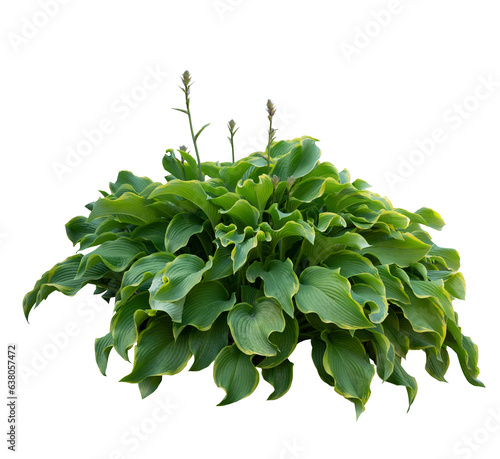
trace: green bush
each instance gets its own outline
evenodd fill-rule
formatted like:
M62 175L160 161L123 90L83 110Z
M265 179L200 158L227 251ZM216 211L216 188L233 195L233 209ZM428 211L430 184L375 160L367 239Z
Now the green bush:
M259 383L259 368L263 378L275 388L269 399L278 399L291 388L293 365L289 359L298 342L310 339L313 361L321 379L354 404L359 417L370 395L370 385L376 371L381 380L407 388L410 406L417 392L417 382L401 366L409 350L423 350L426 355L426 371L442 382L449 365L449 347L456 353L466 379L479 387L476 345L462 333L451 300L465 298L465 281L459 270L460 258L456 250L438 247L421 225L440 230L445 223L437 213L425 207L413 212L393 207L389 200L367 190L369 185L360 179L351 182L348 171L339 172L330 162L319 162L320 150L312 137L275 142L272 123L275 107L268 102L269 138L267 150L229 163L200 162L189 107L190 79L183 75L186 108L198 161L182 147L176 152L168 150L162 161L167 174L165 185L123 170L102 197L86 206L91 214L73 218L65 227L70 240L88 253L71 256L45 273L23 300L25 316L54 290L72 296L87 284L95 285L95 293L115 302L109 333L95 341L97 366L104 375L111 348L128 361L128 351L135 346L132 371L121 381L138 384L143 398L155 391L164 376L179 373L194 355L191 371L202 370L214 362L214 380L227 393L220 405L230 404L251 394ZM231 147L236 128L232 120L229 124Z

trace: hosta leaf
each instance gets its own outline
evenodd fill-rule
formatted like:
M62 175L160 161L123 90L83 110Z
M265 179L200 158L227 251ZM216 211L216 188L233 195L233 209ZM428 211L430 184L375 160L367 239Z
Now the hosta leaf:
M180 180L172 180L166 184L159 186L150 194L149 198L161 199L172 195L183 198L191 202L205 213L214 227L220 220L220 215L217 207L207 199L207 194L199 182L195 180L184 181Z
M314 244L307 243L304 247L304 253L310 258L312 263L317 263L329 257L333 252L344 249L346 247L351 247L361 249L369 246L368 242L360 234L349 232L347 232L341 235L330 237L326 237L320 234L317 234Z
M410 376L404 369L401 365L401 357L396 357L394 361L394 370L391 375L387 380L390 383L396 385L405 386L407 390L409 403L408 410L409 410L416 396L418 388L417 383L414 377Z
M266 207L267 202L272 195L273 191L273 184L269 175L261 175L257 184L251 179L245 180L242 184L238 184L235 192L244 198L261 213Z
M376 366L376 370L379 377L384 381L388 379L392 373L394 369L395 350L393 345L385 333L385 329L382 324L377 324L376 328L368 330L361 330L356 332L357 337L362 341L370 341L374 351Z
M162 381L162 376L151 376L138 383L139 388L142 400L143 399L154 393Z
M410 342L409 337L405 334L401 332L400 327L399 319L397 315L391 308L387 317L384 321L382 325L384 330L385 335L389 340L393 346L396 354L400 357L405 358L410 348Z
M300 143L296 146L288 153L282 156L277 159L273 170L273 174L277 175L281 181L286 181L290 177L300 178L312 170L317 163L321 155L321 151L315 142L315 139L304 137L300 139Z
M113 339L111 333L109 333L101 338L97 338L95 341L95 354L96 362L101 373L106 377L106 371L110 352L113 347Z
M134 363L132 372L120 380L123 382L137 383L151 376L170 375L180 372L186 365L192 354L188 346L189 335L183 332L175 341L172 332L172 321L170 317L166 315L162 315L154 318L149 322L145 330L141 332L135 350Z
M259 276L264 282L264 291L266 296L274 298L279 302L283 309L290 317L294 317L294 308L292 300L293 296L298 292L299 286L299 282L293 268L293 264L289 258L285 261L273 260L264 268L261 262L255 262L247 269L246 274L248 281L254 283Z
M118 309L122 303L126 302L137 290L143 284L154 277L158 272L163 270L168 263L174 260L175 256L169 253L163 252L159 252L141 258L134 263L125 273L122 280L120 291L120 300L116 304L115 309Z
M345 220L342 216L331 212L324 212L319 214L317 227L318 231L323 232L327 230L328 228L336 226L344 227L348 226Z
M299 290L295 297L298 309L304 313L316 313L325 322L329 322L334 323L340 327L348 329L369 328L374 326L366 317L361 306L352 298L349 281L340 275L338 270L320 267L309 267L304 270L300 277L300 285Z
M191 325L202 331L208 330L219 316L223 312L228 311L236 304L236 297L234 293L230 296L228 292L220 282L214 281L209 281L200 283L193 287L187 295L185 300L182 317L181 326Z
M75 245L82 239L87 235L95 233L98 227L102 220L95 220L91 222L88 222L86 217L79 216L70 220L65 226L68 239Z
M23 311L27 320L31 310L40 304L48 295L56 290L66 295L71 296L75 295L83 286L94 280L102 278L109 270L107 266L103 263L99 263L86 271L79 279L75 279L81 261L83 256L79 254L68 258L62 262L57 264L43 275L36 283L33 289L24 296L23 303Z
M410 300L408 296L405 292L404 287L400 279L394 276L391 272L388 265L382 265L377 267L380 277L384 284L386 292L386 298L398 304L409 304Z
M265 380L274 387L274 390L267 400L274 400L278 399L287 393L291 386L293 378L293 364L289 360L285 360L279 365L272 368L264 369L262 371L262 375Z
M285 324L285 329L281 332L273 332L269 337L269 341L276 346L277 352L275 356L265 357L257 366L262 369L275 367L280 364L289 357L297 346L299 334L299 325L296 319L284 314Z
M458 317L453 321L449 319L447 320L448 332L445 343L446 343L448 347L452 348L457 355L463 373L469 383L476 386L484 387L484 384L479 380L477 378L479 374L479 370L477 366L478 360L478 349L476 344L474 344L470 338L462 334L461 329L456 323L458 322Z
M226 393L225 397L217 406L221 406L230 404L240 400L250 395L257 387L259 380L259 375L257 370L251 360L251 356L241 352L237 346L233 344L222 349L215 360L214 367L214 379L217 386L223 388Z
M233 272L236 273L247 261L248 256L252 249L256 248L259 242L266 240L270 240L270 235L268 239L265 232L260 230L256 233L249 227L245 229L245 240L239 243L235 243L234 247L231 253L231 257L233 261Z
M212 262L212 267L204 273L204 280L216 280L225 278L229 276L233 273L233 261L231 257L232 248L226 247L221 246L216 249Z
M124 270L137 258L145 254L145 247L140 243L134 242L127 238L120 238L115 240L106 242L93 251L87 254L82 258L76 275L76 279L82 278L86 273L90 269L101 262L105 264L109 269L116 272L120 272Z
M271 230L271 232L273 239L278 241L286 237L299 237L307 240L310 244L314 244L315 240L315 232L313 227L308 223L302 220L296 221L289 221L281 228L277 230Z
M209 366L216 358L222 349L228 345L229 328L227 322L227 314L221 314L207 331L192 330L189 337L189 347L194 356L194 362L189 371L199 371Z
M140 226L133 230L129 237L132 239L140 242L143 241L151 241L154 245L157 250L161 252L165 252L165 234L168 226L168 222L155 222L146 225Z
M329 267L334 269L336 268L340 268L340 274L344 277L348 278L362 274L370 274L378 277L378 271L369 259L355 252L347 250L342 250L332 254L324 263Z
M184 303L185 301L185 296L177 300L167 301L169 300L164 301L156 299L156 294L160 288L162 288L165 282L163 271L159 271L154 277L149 288L150 298L149 302L150 304L150 308L155 311L162 311L167 313L175 323L181 322ZM174 338L176 335L176 329L174 326Z
M194 214L190 213L179 213L170 222L166 230L164 243L166 252L174 253L187 245L192 235L203 232L203 220Z
M433 245L430 250L428 254L428 258L437 258L441 259L444 263L446 267L454 271L458 271L460 268L460 257L458 253L455 249L438 247L437 245Z
M399 306L410 323L413 329L416 332L420 333L427 332L437 335L437 340L438 348L443 343L446 332L446 325L444 313L440 308L427 298L419 298L414 295L406 288L406 292L410 299L410 303L406 304L399 304Z
M370 307L371 312L369 315L369 319L374 323L380 323L385 319L388 313L388 303L385 297L376 292L371 286L359 283L352 286L352 291L351 291L353 299L362 306L367 305Z
M240 199L227 211L221 209L220 213L229 215L236 223L238 227L242 229L248 226L254 229L258 224L260 213L257 208L251 205L248 201L244 199Z
M273 227L278 229L283 227L287 222L294 221L303 220L302 213L297 209L291 212L282 212L279 208L278 203L273 203L266 212L271 216L272 220Z
M107 217L113 215L118 221L131 224L140 225L154 222L161 218L161 213L156 210L149 205L151 203L147 199L132 192L126 192L118 198L107 197L98 199L95 203L87 221L91 221L98 218Z
M431 209L423 207L416 211L415 213L423 218L425 222L425 225L437 230L441 230L445 225L445 223L440 215L436 212Z
M228 323L234 340L238 347L243 353L251 355L256 354L264 356L273 356L277 354L277 347L269 341L270 334L275 331L282 332L285 327L285 321L282 312L282 308L275 300L268 298L261 298L255 306L245 303L240 303L233 307L228 316Z
M283 140L276 142L272 143L270 150L270 154L272 158L277 158L285 155L289 153L295 147L300 144L301 139L297 138L292 140Z
M333 377L326 371L324 366L323 361L326 350L327 345L322 339L318 338L311 338L312 354L312 359L320 377L324 382L333 387L335 386L335 381Z
M234 192L236 188L237 183L242 179L244 175L249 169L255 167L248 161L239 161L233 165L220 168L220 177L223 181L224 185L229 191Z
M403 240L394 239L384 235L380 235L367 239L371 246L361 250L361 254L371 254L378 258L382 264L388 264L395 263L399 266L403 267L408 266L419 261L430 251L431 247L419 240L410 233L403 233Z
M127 361L129 361L128 355L128 351L136 342L138 338L137 331L135 325L134 316L137 310L147 310L150 308L149 301L149 292L144 292L134 296L126 302L122 302L121 306L114 315L111 322L112 340L113 345L120 356Z
M426 356L426 363L425 368L428 373L434 378L439 381L447 382L444 377L448 369L450 361L449 359L449 355L445 346L444 345L440 352L441 361L439 360L435 354L428 348L424 349Z
M449 278L444 281L445 288L453 297L461 300L465 300L466 290L466 285L464 277L461 273L457 272L452 274Z
M155 300L163 302L173 302L182 299L195 285L199 283L204 272L208 270L212 265L212 261L205 262L200 258L194 255L186 254L182 254L169 263L162 272L163 284L154 295Z
M441 307L446 316L453 320L454 318L454 312L451 300L451 298L445 288L443 280L429 281L424 281L410 280L410 284L414 294L420 298L431 298Z
M335 390L349 400L355 404L357 418L362 413L371 393L370 386L372 380L375 373L374 366L370 363L365 350L362 344L356 337L352 337L348 331L323 332L321 338L326 342L326 349L323 360L324 368L335 380Z

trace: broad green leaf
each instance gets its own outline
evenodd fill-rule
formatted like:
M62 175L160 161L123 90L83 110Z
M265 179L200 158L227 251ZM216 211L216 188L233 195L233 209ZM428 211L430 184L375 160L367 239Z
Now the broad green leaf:
M428 373L434 378L439 381L447 382L444 377L448 369L450 361L449 359L449 355L445 346L444 345L440 352L441 360L439 360L435 354L428 348L424 349L426 356L426 363L425 368Z
M248 281L254 283L259 276L264 282L264 292L267 297L275 298L279 302L283 309L290 317L294 317L294 307L292 299L299 289L299 282L293 268L293 264L289 258L283 262L278 260L273 260L264 268L261 262L255 262L246 270L246 276Z
M273 386L274 390L267 400L274 400L278 399L287 393L291 386L293 378L293 364L289 360L285 360L279 365L272 368L264 369L262 371L262 376L267 382Z
M114 315L111 322L112 342L115 349L120 356L127 361L129 361L128 354L128 350L136 343L138 336L135 325L134 316L137 310L146 310L150 309L149 298L149 292L144 292L138 295L133 295L132 298L125 302L122 302L121 306Z
M123 382L137 383L151 376L170 375L178 373L185 367L192 354L188 346L189 335L185 333L181 334L175 341L172 331L172 321L170 317L166 315L162 315L151 319L145 330L141 332L135 349L134 362L132 372L120 380Z
M445 226L445 222L439 214L431 209L423 207L418 210L414 213L422 217L425 221L425 225L437 230L441 230Z
M121 304L127 301L138 289L141 286L149 280L153 278L158 272L163 270L168 263L174 260L175 256L169 253L163 252L159 252L141 258L134 263L125 273L123 277L119 293L120 293L120 300L116 302L115 310L119 308Z
M189 371L199 371L209 366L216 358L222 349L228 345L229 329L227 322L227 314L221 314L207 331L192 330L189 337L189 347L194 356L194 362Z
M318 161L322 153L315 143L315 139L304 137L300 139L300 143L296 146L288 153L277 158L273 171L273 174L277 175L281 181L286 181L290 177L300 178L308 173L314 168Z
M275 300L268 298L261 298L255 306L245 303L240 303L233 307L228 316L228 323L234 340L238 347L243 353L251 355L256 354L264 356L273 356L277 354L277 347L269 341L270 334L275 331L282 332L285 327L285 321L282 312L282 308Z
M151 376L138 383L139 388L142 400L143 399L154 393L162 381L162 376Z
M97 338L95 341L95 354L96 362L101 373L106 377L106 371L110 352L113 347L113 339L111 333L109 333L101 338Z
M112 183L112 182L109 183L109 187L112 193L116 195L122 187L128 187L136 193L139 194L150 185L154 182L147 177L141 177L135 176L132 172L128 171L120 171L117 178L116 182Z
M465 300L466 290L466 285L464 277L461 273L457 272L452 274L449 278L444 281L445 288L453 297L461 300Z
M33 289L24 296L23 303L23 308L26 319L28 319L31 310L48 297L48 295L56 290L68 296L73 296L85 285L103 277L109 270L107 266L103 263L98 263L88 270L79 278L75 280L83 255L79 254L68 258L62 262L57 264L51 269L43 274L43 275L36 283Z
M102 220L95 220L91 222L88 222L86 217L79 216L70 220L65 226L68 239L75 245L82 239L87 235L95 233L98 227Z
M259 177L259 182L255 183L252 179L245 180L242 184L238 184L235 192L244 198L253 206L261 212L266 208L266 204L273 193L273 184L269 175L264 175L264 174Z
M386 298L397 304L409 304L410 300L408 296L405 292L404 287L400 279L394 276L391 272L388 265L381 265L377 267L380 277L384 284L386 292Z
M159 199L173 195L177 197L181 197L191 202L205 213L214 227L220 220L220 215L217 207L207 199L208 197L200 182L196 180L185 181L179 180L172 180L166 184L159 186L150 194L149 198L152 199L154 198Z
M304 246L304 254L310 258L312 263L315 264L320 262L326 259L334 252L350 247L361 249L368 247L368 243L363 236L357 233L347 232L341 235L330 237L326 237L318 233L313 244L307 243Z
M315 232L313 227L308 223L302 220L296 221L289 221L281 228L277 230L270 230L273 240L278 241L286 237L299 237L307 240L310 244L314 244L315 240ZM261 226L265 224L263 223Z
M288 222L292 221L294 222L299 220L303 220L302 213L297 209L291 212L282 212L279 208L278 203L273 203L266 212L271 216L272 220L273 227L276 229L280 229Z
M109 270L117 272L123 271L137 258L145 254L145 247L140 243L134 242L127 238L120 238L115 240L106 242L93 251L87 254L81 259L75 279L79 279L83 277L89 269L101 262L108 267Z
M409 410L416 396L418 388L417 383L414 377L410 376L404 369L401 365L401 357L396 357L394 361L394 370L390 376L387 381L392 384L396 385L405 386L407 390L409 405L408 410Z
M431 247L417 239L416 237L409 233L403 233L403 240L399 240L387 237L387 235L380 235L376 238L369 238L367 239L371 246L360 250L362 254L371 254L378 258L382 264L388 264L395 263L399 266L403 267L408 266L419 261L429 253Z
M168 222L155 222L146 225L140 226L133 230L130 236L131 239L139 242L146 241L151 241L159 252L165 252L165 234L168 226Z
M259 381L259 375L257 370L251 360L251 356L241 352L235 344L222 349L215 360L214 367L214 379L217 386L223 388L226 393L225 397L217 406L227 405L243 399L253 393L257 386Z
M330 212L324 212L319 214L317 227L318 231L323 232L330 228L335 226L346 227L347 223L343 217L337 214Z
M204 273L204 280L216 280L225 278L229 276L233 273L233 261L231 257L231 253L232 251L230 247L225 247L221 246L216 249L212 262L212 267Z
M163 302L172 302L177 301L185 297L190 290L201 281L203 273L209 269L212 265L211 259L207 262L194 255L186 254L182 254L169 263L161 273L163 280L163 284L154 295L153 299Z
M484 384L479 380L477 378L479 374L478 361L478 349L476 344L474 344L470 338L462 334L461 329L456 323L459 321L457 316L454 321L448 319L447 323L448 331L445 342L447 346L454 350L457 355L463 373L469 383L476 386L484 387Z
M365 350L361 342L356 337L352 337L349 332L343 330L332 332L323 332L321 338L326 342L326 349L323 360L324 369L335 379L335 391L342 395L355 404L357 418L363 412L366 404L371 394L370 387L371 382L375 373L374 367L370 362Z
M370 274L378 277L378 271L369 259L355 252L347 250L342 250L332 254L329 258L324 261L327 266L333 269L340 268L340 274L344 277L348 278L362 274Z
M225 186L229 191L234 192L236 188L237 184L243 177L246 172L250 169L254 167L249 161L240 160L233 165L220 168L220 177L223 181Z
M371 286L360 283L352 286L351 292L354 300L362 306L368 305L370 309L369 319L373 323L380 323L387 317L388 311L388 303L385 296L378 294Z
M318 338L311 338L312 354L312 359L320 377L324 382L333 387L335 386L335 381L333 377L326 371L324 366L323 361L326 350L327 345L322 339Z
M334 323L340 327L348 329L369 328L374 326L366 317L361 306L352 298L350 285L348 280L339 274L339 269L334 270L322 267L309 267L304 270L300 277L300 285L298 293L295 296L297 306L300 311L304 313L316 313L325 322Z
M430 300L426 298L417 298L408 288L404 290L410 299L410 303L397 305L401 308L404 315L408 320L415 331L419 333L428 332L437 335L440 348L444 340L446 332L446 323L444 313L440 307L435 304Z
M87 221L89 222L102 217L114 216L118 221L138 225L150 223L157 221L161 218L161 213L149 205L151 201L132 192L126 192L118 198L107 197L98 199L95 203Z
M458 253L455 249L438 247L437 245L433 245L428 253L428 257L432 259L437 258L441 259L444 263L446 267L454 271L458 271L460 268L460 257Z
M299 335L299 325L296 319L284 314L285 324L285 329L281 332L273 332L269 337L269 341L278 348L275 356L265 357L257 366L262 369L275 367L283 362L290 356L297 346Z
M194 214L190 213L179 213L170 222L166 230L164 243L166 252L174 253L187 245L192 235L203 232L204 228L203 224L203 220Z
M214 322L223 312L228 311L236 304L236 297L234 293L230 296L228 292L220 282L214 281L209 281L200 283L194 286L186 296L182 316L181 326L191 325L202 331L208 330Z
M415 295L420 298L430 298L439 305L448 318L454 320L454 312L451 297L444 287L444 283L442 280L430 281L424 281L410 280L410 285Z
M248 201L244 199L239 199L228 211L220 210L220 214L226 214L230 216L240 229L247 227L255 228L258 224L260 213L257 208L251 205Z

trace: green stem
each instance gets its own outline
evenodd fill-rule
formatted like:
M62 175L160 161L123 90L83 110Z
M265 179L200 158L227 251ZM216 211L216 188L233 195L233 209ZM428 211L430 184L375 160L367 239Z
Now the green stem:
M187 112L189 121L190 129L192 137L196 155L198 164L199 172L199 180L202 181L202 174L201 163L197 145L194 132L192 123L192 119L189 106L190 100L189 102L189 97L187 91L185 93Z

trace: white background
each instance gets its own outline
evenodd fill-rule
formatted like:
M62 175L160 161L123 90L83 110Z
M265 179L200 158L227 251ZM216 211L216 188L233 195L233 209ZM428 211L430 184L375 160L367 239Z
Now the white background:
M160 1L95 0L58 2L48 15L37 0L1 3L1 160L0 275L2 290L2 346L14 341L20 350L18 458L39 457L89 459L161 457L276 458L360 457L495 458L500 448L500 413L498 343L498 263L499 257L497 196L500 102L500 8L497 0L267 1L234 0ZM353 406L320 380L310 358L310 343L301 343L292 357L296 373L290 393L278 401L265 402L272 388L262 380L253 396L228 407L215 407L225 394L213 382L211 368L199 373L187 372L166 378L154 396L142 401L136 386L117 382L131 366L112 353L107 378L100 374L94 361L93 339L106 334L113 307L94 297L90 286L72 299L56 293L33 312L27 325L20 302L43 272L75 252L65 235L64 225L72 216L86 214L85 206L123 169L161 181L163 151L191 142L185 116L170 109L183 103L179 77L186 68L193 74L192 107L195 126L212 123L199 140L202 160L229 160L226 124L233 117L241 128L237 135L237 156L265 146L266 100L271 97L279 109L278 139L309 135L320 139L324 159L372 184L372 190L390 198L394 206L414 210L426 205L440 212L447 224L442 233L432 232L438 245L459 249L468 288L467 301L455 303L463 330L479 345L481 376L487 389L472 387L466 381L453 354L447 384L433 380L424 370L424 352L412 352L404 366L419 382L419 393L408 415L405 388L380 383L375 375L368 407L357 423ZM69 149L74 149L104 123L110 129L81 157L67 158ZM436 129L441 129L442 142L426 155L411 152ZM150 69L159 69L157 88L139 88ZM133 108L126 109L121 96L133 98Z

